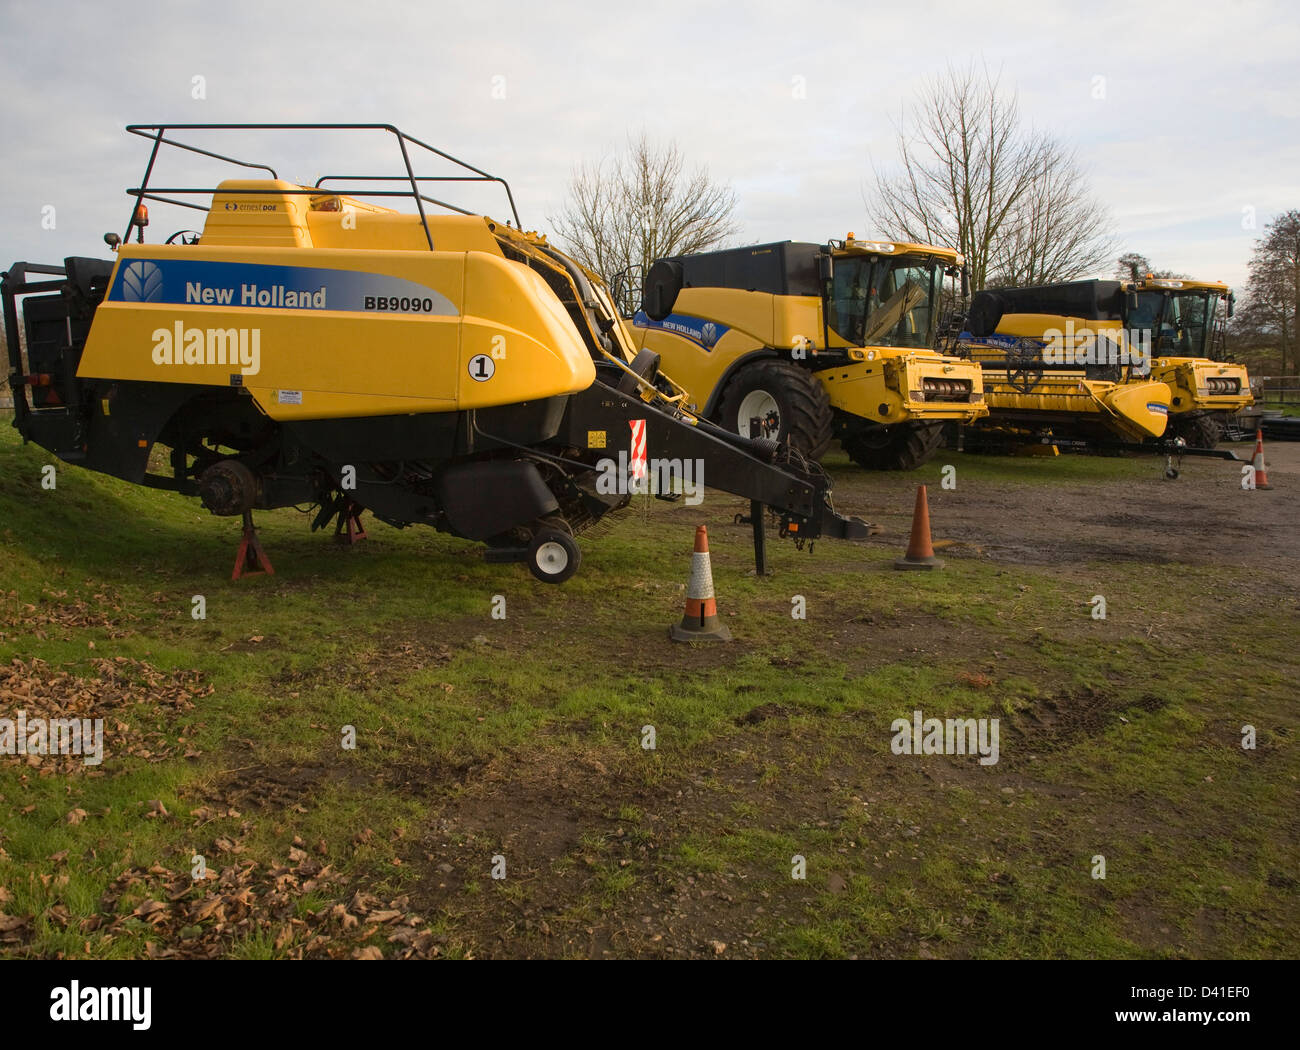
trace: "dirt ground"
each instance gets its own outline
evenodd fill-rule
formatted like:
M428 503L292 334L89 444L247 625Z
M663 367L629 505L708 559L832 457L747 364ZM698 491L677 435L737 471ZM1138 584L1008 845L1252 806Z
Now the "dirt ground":
M673 646L664 628L681 610L681 582L639 556L638 544L661 544L686 570L698 509L655 503L652 522L631 522L620 549L588 546L599 589L539 588L494 573L485 584L511 592L511 621L493 626L484 614L389 621L370 646L295 666L267 661L265 718L293 719L315 704L301 739L329 742L276 750L249 728L227 741L212 774L180 790L175 806L194 821L195 848L231 863L213 894L190 904L183 866L140 866L117 880L100 909L115 929L152 904L150 952L210 957L232 951L232 931L258 931L249 950L296 957L398 956L707 958L1160 955L1196 958L1293 950L1296 828L1289 810L1294 767L1286 752L1296 660L1274 642L1300 610L1300 538L1296 530L1300 443L1266 447L1272 491L1243 491L1238 463L1186 458L1172 481L1157 457L1117 461L1112 475L1074 459L1007 461L943 452L916 474L866 473L831 454L837 508L883 527L865 546L824 542L796 559L780 541L781 567L769 581L747 577L749 527L731 522L747 503L710 491L707 506L721 609L738 636L730 646ZM922 761L889 752L889 712L951 696L1002 717L1004 754L994 767L945 755ZM402 743L399 720L368 767L338 761L333 691L353 697L408 700L415 719L451 721L446 737L427 749ZM935 542L950 571L915 587L889 563L905 546L917 484L927 484ZM1247 652L1266 721L1256 754L1242 758L1233 653ZM1106 749L1147 718L1155 786L1107 761ZM695 728L693 739L648 755L632 741L656 687L663 731ZM245 658L294 649L292 623L236 636L221 650ZM791 633L790 590L808 583L820 589L812 642ZM458 548L431 556L430 587L450 565L474 563L477 552ZM1100 626L1082 608L1101 586L1122 613ZM1090 880L1086 859L1103 847L1117 865L1110 884ZM1091 647L1076 666L1060 623L1069 615ZM1262 803L1257 832L1233 824L1242 801ZM553 689L512 695L508 667ZM1254 617L1271 622L1270 649L1251 650ZM622 707L598 693L606 676L634 699ZM266 862L298 826L287 867ZM337 553L337 558L388 558L381 535L374 549ZM808 880L790 879L790 857L808 854ZM1166 689L1159 676L1191 659L1179 686ZM126 891L153 897L134 912L117 906ZM493 882L487 858L506 857L509 878ZM208 912L219 905L243 927L213 925ZM1213 699L1195 689L1200 672L1213 679ZM313 586L284 572L288 594ZM944 466L955 467L956 488L943 487Z
M800 763L817 741L804 741L783 706L758 693L731 733L716 739L694 774L652 783L606 753L542 760L531 751L508 755L456 776L451 797L433 801L425 831L408 855L422 873L412 907L456 916L456 927L483 956L764 957L773 949L766 936L798 925L817 894L842 894L852 879L849 870L820 872L805 896L769 891L758 868L731 864L716 872L663 861L665 846L733 833L737 806L747 814L745 824L771 832L835 827L850 804L894 815L873 828L875 867L894 875L925 864L927 839L945 831L895 814L941 812L951 790L973 785L1000 792L1007 804L1024 793L1057 797L1063 805L1095 806L1084 789L1035 777L1034 759L1117 723L1117 698L1083 688L1047 699L1022 717L1009 719L1012 737L1032 741L1034 754L1004 762L996 772L957 764L926 768L885 754L867 764L832 762L816 778L773 777L771 771ZM1120 561L1142 566L1213 563L1251 568L1240 602L1296 604L1300 539L1294 523L1300 487L1300 444L1269 447L1270 491L1242 491L1238 464L1188 458L1175 481L1163 478L1163 460L1142 460L1132 481L1104 486L960 480L954 492L929 484L935 535L947 559L981 559L1007 566L1054 566L1087 580L1091 564ZM845 616L831 629L831 649L858 672L899 659L964 653L975 680L1006 656L940 618L917 614L905 618ZM906 536L916 476L868 474L832 465L838 507L883 525L882 545L898 546ZM716 670L747 646L682 656L652 645L628 648L619 658L649 674L682 673L683 664ZM464 893L486 849L526 859L512 873L523 888L510 899ZM941 949L906 922L865 949L871 955L928 957ZM1067 860L1065 846L1011 847L994 814L988 838L1004 847L1005 866ZM604 910L591 910L593 872L634 870L638 877ZM1121 806L1114 821L1136 834L1160 818L1161 800L1150 799ZM1213 627L1213 610L1198 610L1179 625L1160 624L1159 640L1171 645ZM1133 904L1132 925L1151 944L1174 941L1163 920ZM987 919L973 914L951 916L974 945ZM846 856L863 845L846 839L829 847ZM1152 694L1139 706L1155 712L1167 701ZM963 955L961 936L942 953ZM1224 724L1213 731L1231 741L1233 728ZM848 557L840 547L818 557ZM1015 874L993 875L1014 887Z
M1163 477L1164 460L1156 456L1132 461L1143 466L1135 479L1104 486L1059 484L1022 485L982 480L963 486L958 466L958 490L949 492L932 483L927 487L935 536L956 541L974 553L1000 563L1046 565L1121 560L1152 563L1199 562L1211 556L1217 564L1259 567L1282 585L1294 578L1300 543L1297 513L1300 508L1300 443L1278 442L1266 446L1266 468L1273 490L1252 492L1241 489L1241 465L1216 459L1187 457L1179 463L1180 477L1169 481ZM870 503L915 483L904 475L871 476L842 470L835 472L837 506L867 515L896 535L906 535L910 511L899 513L897 499L890 499L889 509L870 510ZM1248 462L1254 443L1224 445ZM934 462L946 462L942 449Z

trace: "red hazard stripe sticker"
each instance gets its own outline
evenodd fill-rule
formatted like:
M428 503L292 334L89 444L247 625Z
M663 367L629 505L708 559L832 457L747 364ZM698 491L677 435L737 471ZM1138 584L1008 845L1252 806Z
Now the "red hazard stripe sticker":
M629 470L632 478L639 480L647 476L648 471L647 460L646 419L629 420L631 431L631 447L629 457Z

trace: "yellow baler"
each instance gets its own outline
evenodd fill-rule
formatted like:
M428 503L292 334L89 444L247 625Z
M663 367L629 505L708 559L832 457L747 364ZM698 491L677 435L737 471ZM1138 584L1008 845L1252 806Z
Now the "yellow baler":
M253 543L252 510L306 504L320 507L314 525L353 523L363 509L398 527L418 523L486 544L489 561L524 561L540 580L559 583L576 571L581 557L574 536L642 491L679 499L678 486L707 484L751 499L758 553L765 504L781 514L783 534L865 538L867 525L833 513L825 473L786 454L778 445L731 434L683 410L684 394L637 352L601 281L535 234L427 197L426 181L503 182L387 125L307 125L295 129L381 132L396 138L406 175L346 177L346 193L329 176L308 187L283 180L271 169L176 140L175 132L289 132L287 125L132 125L128 130L151 141L153 150L124 236L106 235L115 259L68 258L61 267L14 263L1 284L17 430L65 460L137 483L198 496L213 514L243 516L245 543ZM228 179L214 187L150 188L149 177L163 145L265 171L268 177ZM206 211L202 230L178 230L162 244L144 244L148 200ZM420 150L457 166L458 176L416 176L409 159ZM403 213L364 200L368 197L412 200L418 214ZM155 445L167 448L168 471L150 465Z

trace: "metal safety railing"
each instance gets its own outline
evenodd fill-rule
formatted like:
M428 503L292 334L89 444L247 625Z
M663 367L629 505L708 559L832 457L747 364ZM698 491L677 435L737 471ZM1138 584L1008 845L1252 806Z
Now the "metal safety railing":
M1300 375L1282 376L1261 376L1251 375L1251 385L1257 402L1286 404L1291 403L1300 403Z
M275 169L269 165L240 159L167 137L168 132L189 131L377 131L393 135L398 144L404 175L327 175L318 179L314 187L281 191L290 194L317 195L326 182L383 183L396 182L409 184L409 189L368 189L363 186L332 188L329 192L356 197L403 197L414 199L431 251L434 246L424 205L429 204L462 214L473 214L464 208L421 193L420 184L433 182L496 183L504 188L516 228L520 222L513 195L507 182L418 139L404 133L391 124L373 123L351 124L135 124L126 126L127 132L150 140L152 147L141 185L125 191L136 200L122 241L129 241L133 229L144 228L138 206L146 199L206 212L205 206L165 195L212 195L217 187L153 187L149 185L161 147L167 146L246 168L267 172L272 179L279 179ZM412 161L412 147L425 151L464 170L467 174L433 176L416 174ZM255 189L227 189L231 193L261 193Z

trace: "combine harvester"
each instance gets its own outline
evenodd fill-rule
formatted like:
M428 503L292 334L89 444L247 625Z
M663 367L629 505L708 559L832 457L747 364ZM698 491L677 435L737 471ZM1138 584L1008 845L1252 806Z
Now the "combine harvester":
M981 371L975 364L935 352L937 303L944 276L959 273L963 259L951 250L923 245L860 241L850 233L844 241L815 244L790 241L660 259L648 270L633 323L640 349L658 354L669 372L682 384L700 415L739 435L787 441L814 460L821 457L835 438L854 462L869 469L912 470L929 460L941 443L945 422L971 423L986 415Z
M709 485L750 499L757 559L762 563L764 505L779 514L783 536L865 538L867 523L835 514L826 473L787 445L730 434L684 409L685 395L657 370L655 355L637 354L601 280L520 226L507 183L387 125L186 125L129 125L152 146L124 235L105 235L117 259L67 258L62 266L14 264L3 277L2 294L18 431L62 460L140 484L197 496L213 514L243 517L245 545L256 542L251 511L306 504L321 508L312 527L355 525L363 508L396 527L418 523L487 545L487 561L524 561L539 580L557 583L569 578L581 562L575 535L628 503L659 465L660 498L676 499L672 479L688 462L707 464ZM390 136L402 159L399 176L325 176L309 187L282 180L272 168L221 154L205 145L214 132L373 132ZM259 173L203 188L150 185L163 146ZM424 195L427 183L497 183L508 196L513 226ZM148 200L206 212L201 230L177 230L162 244L144 244ZM416 175L412 155L455 166L454 175ZM361 199L411 199L417 213L398 212ZM169 471L150 472L154 445L168 448ZM202 133L205 147L175 140L176 132Z
M1148 274L1141 279L1136 275L1125 287L1123 328L1128 331L1143 330L1150 332L1153 349L1149 378L1165 384L1171 392L1169 433L1196 448L1213 448L1227 427L1231 416L1254 403L1246 367L1226 360L1226 321L1232 317L1235 295L1225 283L1158 278Z
M965 328L948 343L950 349L979 363L984 370L989 417L961 435L966 449L1027 447L1089 451L1148 451L1171 455L1206 455L1235 460L1233 453L1213 450L1209 419L1252 403L1244 368L1193 357L1157 356L1161 350L1205 352L1209 329L1196 333L1189 320L1195 311L1187 305L1188 324L1176 322L1181 303L1163 289L1113 281L1091 280L1033 287L989 289L976 293L965 316ZM1212 312L1204 291L1199 291L1200 317Z

